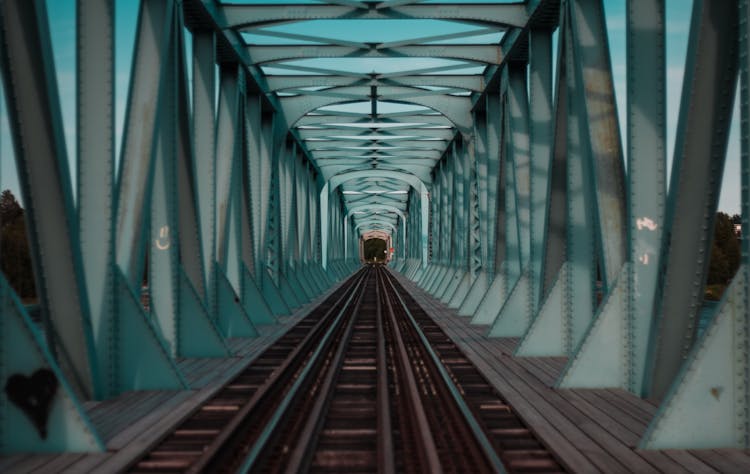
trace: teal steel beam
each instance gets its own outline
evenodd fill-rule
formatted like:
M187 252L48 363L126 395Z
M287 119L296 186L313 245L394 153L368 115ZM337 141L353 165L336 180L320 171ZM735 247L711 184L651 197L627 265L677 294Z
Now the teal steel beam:
M5 460L19 453L102 452L106 450L87 413L52 354L39 327L29 316L4 275L0 273L0 348L0 380L4 381L5 390L0 393L0 453ZM10 401L6 391L10 392L16 382L42 379L58 381L54 395L55 402L51 404L42 438L39 429L26 412Z
M173 245L175 230L175 213L174 156L176 100L174 83L177 70L175 56L175 30L179 29L175 3L150 0L141 4L121 155L117 195L117 268L115 272L117 315L114 337L117 353L107 375L110 396L129 390L185 388L186 384L172 356L175 349L175 330L177 270L178 247ZM147 251L161 253L159 260L149 267L149 283L154 303L149 315L142 306L140 297Z
M35 281L49 348L55 358L67 368L65 375L78 395L88 399L103 392L91 324L88 298L67 155L45 3L41 1L8 1L0 5L1 38L4 46L0 51L0 57L8 114L20 185L26 207L26 216Z
M520 263L523 271L528 264L530 248L530 212L529 208L530 182L530 149L529 126L529 114L527 88L527 64L511 61L508 65L508 91L510 120L508 129L511 149L508 153L512 154L515 189L514 188L516 206Z
M661 398L666 394L694 341L709 261L714 220L717 207L725 157L737 74L737 2L709 2L697 0L694 4L684 84L668 200L663 241L661 294L657 303L650 343L644 392L652 397Z
M254 64L261 64L272 67L278 62L311 58L341 58L345 57L380 58L402 57L423 58L439 58L465 60L493 64L499 64L503 58L501 48L496 45L469 45L452 44L439 46L429 45L409 45L379 48L371 46L360 47L356 46L326 45L274 45L270 46L262 45L254 45L248 46L248 53Z
M201 232L195 162L195 145L191 128L193 116L189 96L192 92L188 83L187 56L188 52L182 38L177 38L176 52L177 83L175 84L177 99L175 110L177 123L176 151L177 155L177 188L178 226L180 261L184 272L202 304L206 302L206 293L205 270L202 252ZM175 28L180 29L184 24L184 18L179 11L180 18Z
M596 316L566 373L563 383L570 387L620 387L640 395L644 375L646 352L651 324L651 318L658 281L659 248L662 232L665 188L665 48L664 1L634 0L628 5L628 155L629 165L627 202L629 211L628 242L628 260L608 289ZM612 340L623 341L613 347Z
M566 37L567 52L566 64L568 105L567 132L567 186L566 257L565 275L560 277L564 286L563 297L563 324L564 350L566 354L570 354L583 336L594 314L595 306L595 290L596 270L594 261L595 255L595 240L593 235L595 222L592 199L591 152L587 127L588 123L583 95L586 93L577 52L580 39L576 37L577 30L573 12L575 7L567 3L566 27L569 33Z
M563 297L568 285L568 268L566 264L568 204L568 153L569 105L572 95L569 91L571 80L569 76L573 74L570 53L567 8L563 8L560 13L561 17L558 42L555 102L552 114L554 118L551 156L549 165L547 197L545 205L546 217L542 243L541 270L539 285L540 303L531 325L515 351L515 355L559 355L568 353L571 349L570 332L570 313L567 299Z
M355 77L332 75L275 75L267 77L268 89L273 92L306 87L346 87L371 85L378 86L399 86L418 87L431 86L455 88L460 88L477 92L481 92L485 86L483 76L479 75L445 74L439 74L404 76L388 79L375 77L366 79Z
M177 19L178 12L172 10L168 15L168 26L170 33L162 54L162 76L160 80L171 86L160 89L157 105L160 111L152 140L151 191L148 204L147 237L149 312L155 327L163 338L170 356L175 357L179 354L178 346L179 304L179 264L180 242L178 231L177 188L176 176L177 172L177 108L179 87L174 87L178 80L177 55L180 39L175 36L182 25ZM141 280L136 287L140 289Z
M273 189L272 177L274 145L273 135L274 131L274 121L278 120L275 115L269 114L262 114L260 118L260 125L259 129L260 139L260 150L258 164L258 171L256 174L258 180L252 187L258 191L258 199L260 210L258 225L259 234L258 238L259 246L259 261L263 263L264 269L268 258L267 244L269 237L268 222L270 218L270 205ZM265 270L261 271L260 265L257 271L259 271L258 278L265 277Z
M112 362L115 350L111 343L114 328L115 302L112 296L114 289L114 192L115 186L114 87L114 4L110 0L78 1L76 37L77 55L77 185L78 231L83 269L85 278L98 366L107 368ZM106 386L100 381L101 390L98 395L106 396Z
M530 289L530 169L531 163L529 109L527 90L527 63L512 61L507 64L508 73L507 78L506 135L505 150L507 155L506 162L506 257L504 261L504 269L508 284L512 286L508 295L488 334L492 336L523 336L532 321L531 308L529 304Z
M502 142L505 138L502 125L503 121L502 108L504 104L498 90L487 94L486 98L487 176L487 219L486 230L488 234L487 242L488 246L487 261L488 274L493 278L498 269L497 262L502 261L504 257L505 246L504 241L504 232L499 232L499 224L504 218L504 191L505 187L502 177L504 173L504 154L500 151L503 146Z
M430 91L428 95L424 89L408 87L390 86L378 88L379 100L391 100L415 104L427 107L441 113L451 121L457 129L465 133L471 133L470 99L466 97L436 94ZM319 108L336 104L361 100L369 96L370 92L370 87L355 87L336 88L337 92L351 98L330 97L322 96L297 96L280 98L286 119L286 123L289 128L296 126L301 118Z
M198 206L198 214L200 226L200 238L204 273L202 286L207 289L203 296L211 314L215 316L215 289L214 261L216 260L214 223L215 199L214 187L215 173L215 125L216 121L215 98L215 72L216 68L215 47L215 34L211 31L194 31L192 35L192 65L193 69L192 94L193 113L192 126L193 145L195 154L195 188Z
M172 2L148 2L142 3L136 39L128 106L123 137L117 187L117 227L116 252L117 263L132 288L139 289L142 281L144 262L144 254L147 230L146 219L146 206L150 199L155 138L161 110L155 105L159 103L159 94L163 85L163 61L171 34Z
M263 259L262 248L265 231L264 208L265 195L264 190L266 185L263 180L263 170L264 144L262 124L263 118L261 100L258 95L247 94L245 108L246 127L245 131L246 149L245 161L248 172L248 191L252 212L253 250L254 264L251 271L257 282L261 275L261 263Z
M242 261L249 274L254 277L258 259L258 249L256 245L256 229L259 217L257 213L256 197L257 192L253 192L254 176L257 168L258 158L258 141L259 115L253 115L257 110L250 111L254 100L257 101L257 96L246 92L242 106L244 130L242 130L242 150L240 164L242 175L241 189L242 221Z
M529 66L529 99L531 155L529 200L530 224L529 234L530 246L530 305L532 313L536 314L541 294L541 282L547 206L550 164L552 155L553 125L552 72L552 30L532 30L529 34L530 47Z
M594 191L592 200L597 236L597 248L600 253L602 285L605 293L616 278L627 258L626 240L627 218L625 187L625 175L609 49L604 42L607 38L603 4L601 0L576 0L569 4L572 9L571 18L577 67L576 74L580 74L581 86L586 93L580 96L583 100L581 113L588 118L582 123L585 140L592 160ZM598 48L590 48L590 44L603 44Z
M582 91L583 77L579 70L574 24L571 20L572 7L567 3L561 12L558 60L557 100L555 112L555 137L548 206L548 218L545 242L543 301L538 312L516 351L516 355L561 355L570 354L583 336L594 314L594 289L596 273L594 258L594 218L592 208L592 191L590 149L586 127L588 123Z
M693 346L638 447L649 449L734 447L746 450L750 445L750 420L747 407L750 403L747 376L750 361L748 357L749 327L748 297L750 293L748 283L748 239L742 239L741 265L704 331ZM748 49L748 27L750 16L747 1L727 2L721 6L726 10L710 10L714 22L711 26L701 25L701 33L706 27L714 33L711 42L724 43L720 38L726 36L738 40L738 55L741 81L740 92L741 189L742 233L747 236L750 196L748 188L750 137L748 126L750 117ZM698 3L693 13L709 14L711 5ZM713 90L697 89L695 93L706 93L707 102L717 99ZM696 67L709 60L696 58ZM708 53L711 49L699 48L697 52ZM735 19L739 17L739 32L738 36ZM725 69L717 69L716 74L724 74ZM735 7L739 2L739 15ZM726 64L713 64L720 68Z
M229 273L230 257L229 250L232 233L232 201L238 187L240 177L236 171L236 164L241 156L240 131L244 128L240 120L244 98L241 91L244 80L243 68L231 63L221 65L216 127L214 160L215 174L213 187L214 199L214 209L212 213L215 222L212 226L215 230L215 261L225 273ZM239 280L237 275L227 274L235 290L239 292ZM212 262L208 272L215 271L216 266ZM217 276L209 277L209 281L216 281ZM232 253L231 258L236 259L237 255Z
M407 5L388 7L386 3L382 9L365 9L340 5L309 4L303 5L282 4L274 5L222 5L222 11L226 19L226 27L234 29L242 29L254 26L268 26L281 22L308 20L357 18L358 19L386 19L401 18L453 20L473 23L498 25L510 27L523 27L528 19L526 5L522 3L500 4L445 4L436 9L434 5Z

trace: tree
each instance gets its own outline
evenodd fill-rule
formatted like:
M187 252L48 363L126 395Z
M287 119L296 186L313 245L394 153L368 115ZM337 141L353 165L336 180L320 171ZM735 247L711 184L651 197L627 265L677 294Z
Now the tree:
M0 196L0 269L16 292L22 298L27 299L36 298L36 293L25 220L23 209L10 190L4 190Z
M719 212L716 216L707 283L707 299L719 299L739 268L741 253L739 241L734 231L734 224L736 216L731 217L725 213Z
M4 190L0 195L0 224L4 227L13 223L18 218L23 216L23 209L10 190Z

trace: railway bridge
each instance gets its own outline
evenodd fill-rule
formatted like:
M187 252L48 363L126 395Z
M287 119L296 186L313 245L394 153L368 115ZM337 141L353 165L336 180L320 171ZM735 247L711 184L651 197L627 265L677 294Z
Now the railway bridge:
M0 277L0 472L183 472L248 471L431 472L749 472L750 466L750 289L748 238L741 238L741 264L718 304L703 301L726 162L735 165L742 237L750 233L750 9L747 0L686 1L685 56L676 120L668 124L668 96L677 87L667 69L669 19L665 0L527 0L523 1L375 0L220 1L216 0L67 1L1 0L0 5L0 65L3 93L0 169L16 183L23 202L37 301L22 301L4 273ZM362 243L371 237L387 240L386 263L365 264ZM732 127L738 129L739 153L731 154ZM615 53L614 29L621 30L624 49Z

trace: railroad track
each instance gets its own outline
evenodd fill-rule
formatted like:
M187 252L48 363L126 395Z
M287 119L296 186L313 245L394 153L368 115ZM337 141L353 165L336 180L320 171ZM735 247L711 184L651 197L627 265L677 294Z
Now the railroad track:
M378 266L363 269L318 308L262 354L132 467L131 472L529 472L559 472L563 469L473 365L386 270Z

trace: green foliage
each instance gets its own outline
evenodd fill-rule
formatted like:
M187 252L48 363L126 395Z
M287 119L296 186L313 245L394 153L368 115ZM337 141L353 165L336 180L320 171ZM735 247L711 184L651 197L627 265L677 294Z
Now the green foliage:
M379 261L384 261L386 256L385 252L387 243L382 239L372 238L374 239L364 240L364 258L368 261L372 261L374 257Z
M739 220L739 216L730 216L720 211L716 216L707 283L706 299L719 299L730 282L739 267L741 254L740 243L734 229L735 222Z
M10 191L5 189L0 196L0 268L8 280L10 284L21 298L26 299L35 298L36 293L23 208Z

